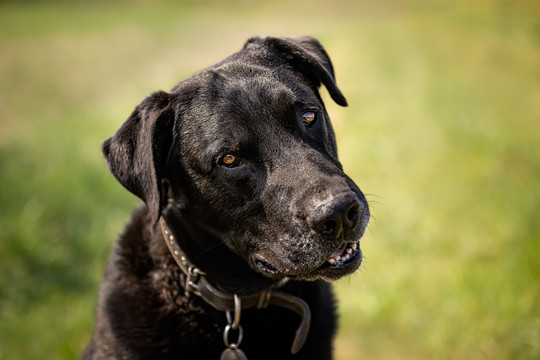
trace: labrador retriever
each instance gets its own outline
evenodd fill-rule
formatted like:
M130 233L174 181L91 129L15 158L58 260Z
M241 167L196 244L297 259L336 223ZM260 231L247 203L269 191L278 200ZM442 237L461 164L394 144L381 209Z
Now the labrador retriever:
M337 104L347 106L346 100L336 85L332 64L325 50L315 38L307 37L255 37L247 41L242 50L181 82L169 92L159 91L145 98L115 134L104 142L102 150L110 171L123 186L142 200L112 252L101 287L93 336L83 354L83 359L331 359L336 320L334 299L328 282L352 273L360 266L362 258L359 241L365 230L370 216L367 202L359 188L344 172L338 158L335 135L318 89L322 83Z

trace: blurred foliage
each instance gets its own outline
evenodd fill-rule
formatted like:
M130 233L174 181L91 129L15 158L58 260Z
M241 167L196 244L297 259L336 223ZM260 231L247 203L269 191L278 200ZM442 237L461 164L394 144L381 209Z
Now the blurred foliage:
M153 90L172 88L178 81L238 50L249 36L310 34L320 38L334 61L338 82L351 106L341 109L322 92L334 122L344 167L368 195L374 217L362 245L367 258L360 272L335 284L340 303L341 327L336 344L337 359L538 359L540 355L539 263L540 213L540 9L537 1L248 1L66 1L35 1L2 2L0 11L0 359L76 359L91 335L98 287L111 246L137 201L108 174L99 151L101 142L117 129L137 103Z

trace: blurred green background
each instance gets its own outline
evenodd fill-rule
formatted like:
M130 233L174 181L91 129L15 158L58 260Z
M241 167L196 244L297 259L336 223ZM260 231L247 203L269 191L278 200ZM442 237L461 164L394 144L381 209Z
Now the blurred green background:
M351 105L341 109L322 91L337 132L340 155L345 168L368 195L373 214L369 232L362 241L366 260L360 272L335 284L340 303L341 326L336 343L336 359L540 359L540 4L536 1L290 1L156 1L0 2L0 359L77 359L92 332L97 292L111 246L138 202L109 175L99 152L101 142L113 133L144 96L157 89L169 89L182 79L240 49L248 36L310 34L320 39L333 59L339 85Z

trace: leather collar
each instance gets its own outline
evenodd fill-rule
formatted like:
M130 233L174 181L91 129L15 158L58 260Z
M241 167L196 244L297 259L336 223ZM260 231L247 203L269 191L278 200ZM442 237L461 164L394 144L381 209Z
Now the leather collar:
M281 306L298 314L302 319L296 333L291 349L291 353L295 354L300 351L306 340L310 326L311 318L311 313L308 304L303 300L297 297L275 289L282 286L286 283L287 279L277 284L277 286L255 293L240 296L222 291L218 289L207 281L205 272L196 267L179 245L177 238L162 215L160 219L160 225L165 242L171 254L182 271L186 276L186 281L184 287L187 296L192 293L200 297L206 302L217 310L227 312L238 311L238 302L241 309L246 309L254 307L258 309L265 308L270 305Z

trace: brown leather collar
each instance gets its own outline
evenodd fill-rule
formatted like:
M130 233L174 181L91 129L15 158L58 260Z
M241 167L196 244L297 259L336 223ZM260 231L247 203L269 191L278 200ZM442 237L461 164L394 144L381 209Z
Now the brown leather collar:
M161 216L160 224L164 239L170 252L178 265L186 276L186 282L184 286L187 295L192 293L200 297L211 306L220 311L229 312L238 310L235 304L235 298L240 301L241 309L254 308L265 308L270 305L279 306L286 308L298 314L302 319L295 336L291 350L291 354L296 354L302 347L305 343L310 326L311 316L310 310L308 305L304 300L276 289L284 285L287 279L279 283L275 287L251 294L239 296L221 291L209 283L206 278L206 274L192 263L187 255L182 249L176 240L176 236L168 225L165 219Z

